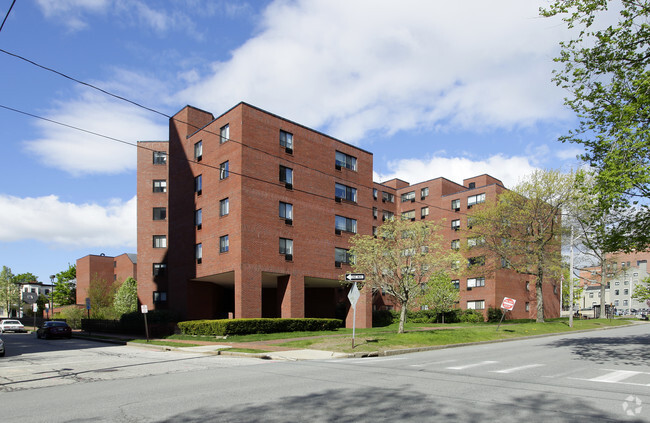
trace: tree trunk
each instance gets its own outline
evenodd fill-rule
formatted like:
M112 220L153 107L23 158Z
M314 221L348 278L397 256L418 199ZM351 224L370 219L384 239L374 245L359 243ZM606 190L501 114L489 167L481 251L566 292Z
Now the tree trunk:
M398 330L398 333L404 333L404 326L406 319L407 307L407 303L403 303L401 309L400 314L400 318Z
M605 294L607 282L606 281L606 269L604 257L601 261L601 276L600 299L600 315L597 317L605 318L606 301Z
M543 279L543 270L540 265L538 268L536 284L537 309L537 315L536 322L540 323L544 323L544 314L543 293L542 289Z

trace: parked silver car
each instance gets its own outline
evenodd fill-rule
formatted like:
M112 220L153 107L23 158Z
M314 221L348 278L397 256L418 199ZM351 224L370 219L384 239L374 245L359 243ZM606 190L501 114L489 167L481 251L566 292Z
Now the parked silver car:
M16 320L5 319L5 320L0 321L0 333L7 332L26 332L26 330L24 326L20 321Z

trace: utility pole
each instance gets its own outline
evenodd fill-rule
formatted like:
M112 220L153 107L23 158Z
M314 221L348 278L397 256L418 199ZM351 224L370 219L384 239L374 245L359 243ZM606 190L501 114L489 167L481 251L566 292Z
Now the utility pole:
M571 226L570 255L570 260L569 291L570 303L569 325L572 329L573 325L573 320L574 310L573 312L574 304L574 287L573 274L574 268L573 270L574 264L574 228L575 227Z

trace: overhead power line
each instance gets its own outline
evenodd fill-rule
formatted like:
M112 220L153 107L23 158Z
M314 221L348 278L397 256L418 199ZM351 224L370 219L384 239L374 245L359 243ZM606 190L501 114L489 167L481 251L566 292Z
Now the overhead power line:
M0 32L1 32L4 26L4 25L8 18L13 7L16 2L16 0L13 0L13 1L8 11L7 12L5 17L1 25L0 26Z

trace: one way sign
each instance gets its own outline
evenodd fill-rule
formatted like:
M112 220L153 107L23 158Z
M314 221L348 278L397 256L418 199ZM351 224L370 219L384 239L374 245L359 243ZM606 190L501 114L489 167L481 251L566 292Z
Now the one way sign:
M361 281L365 280L365 274L361 274L349 273L345 276L346 281Z

